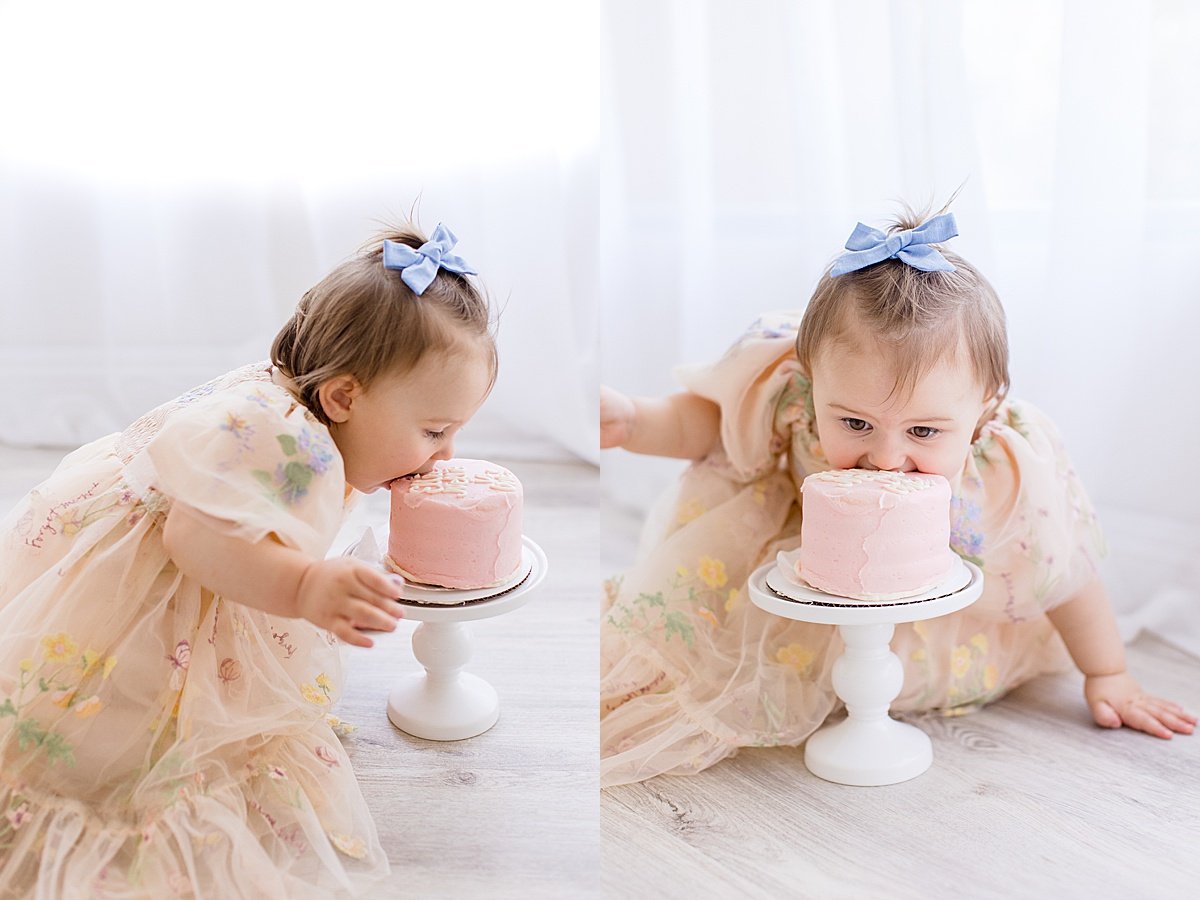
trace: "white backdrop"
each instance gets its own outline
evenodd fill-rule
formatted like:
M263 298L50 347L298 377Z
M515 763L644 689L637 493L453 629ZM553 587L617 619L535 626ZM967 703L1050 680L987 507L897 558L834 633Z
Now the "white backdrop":
M896 199L940 202L964 184L954 208L962 234L952 245L987 273L1008 309L1014 390L1055 417L1102 518L1112 549L1105 573L1127 635L1143 624L1200 653L1200 480L1189 474L1200 439L1200 363L1194 345L1200 326L1200 294L1194 272L1200 240L1200 3L1091 0L1004 2L685 2L649 4L623 0L607 5L612 118L606 140L604 239L621 265L602 291L602 380L633 394L673 391L672 365L715 359L761 310L802 308L819 275L859 219L875 225L897 210ZM678 468L676 463L607 450L602 461L606 498L642 511Z
M600 8L597 3L490 2L207 2L196 6L147 2L0 2L0 382L0 442L73 445L119 429L152 406L230 368L268 356L270 341L303 292L375 233L381 220L401 220L417 200L424 230L446 221L499 307L501 372L494 394L460 439L459 452L596 459L597 300L595 282L596 145Z

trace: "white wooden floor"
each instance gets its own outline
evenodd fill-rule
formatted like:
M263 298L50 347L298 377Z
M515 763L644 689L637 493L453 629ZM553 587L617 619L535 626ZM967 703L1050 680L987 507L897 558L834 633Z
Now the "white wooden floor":
M441 743L412 738L391 725L386 716L387 694L398 677L421 669L411 654L410 637L417 623L404 622L393 634L377 634L372 649L348 648L346 692L333 712L359 728L346 744L393 868L393 879L370 895L375 898L587 898L600 896L597 751L597 649L599 563L596 551L598 470L585 464L524 462L496 459L519 475L525 488L525 532L545 550L551 569L532 601L508 614L472 623L475 653L468 670L492 683L500 696L501 718L492 730L468 741ZM52 471L66 451L0 448L0 515ZM341 531L332 552L342 552L370 523L386 533L387 497L382 493L364 498Z
M912 781L888 787L860 788L825 783L805 770L802 748L749 749L696 776L659 778L602 792L601 823L605 898L925 898L1172 898L1200 896L1200 734L1163 741L1127 730L1109 731L1093 726L1082 700L1080 676L1072 674L1035 680L971 717L913 719L933 737L935 760L931 770ZM1145 635L1129 647L1130 664L1146 688L1200 712L1200 660ZM603 518L603 559L613 572L633 557L637 520L608 509Z

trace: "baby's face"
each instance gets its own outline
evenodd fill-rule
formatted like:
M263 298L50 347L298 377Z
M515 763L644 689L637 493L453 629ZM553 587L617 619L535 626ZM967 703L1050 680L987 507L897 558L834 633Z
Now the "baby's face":
M857 468L938 474L952 480L963 470L976 427L987 405L982 389L963 353L945 359L918 381L911 396L891 395L896 376L887 354L872 340L860 348L833 347L819 351L813 365L812 380L817 429L824 454L834 468Z
M488 354L481 344L470 344L451 354L438 352L425 355L414 369L404 374L383 377L354 397L348 419L330 429L343 458L347 483L359 491L370 493L405 475L429 472L437 460L453 458L455 435L475 413L489 392L491 377Z

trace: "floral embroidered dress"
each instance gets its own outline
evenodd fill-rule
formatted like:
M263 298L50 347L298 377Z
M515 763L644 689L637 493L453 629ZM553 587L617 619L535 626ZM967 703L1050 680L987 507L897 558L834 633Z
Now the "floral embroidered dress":
M341 460L327 430L270 377L270 367L262 363L234 371L155 410L126 430L75 450L3 520L0 535L0 897L327 897L361 890L389 870L376 831L338 736L345 727L328 713L342 681L339 649L332 635L303 620L276 617L214 595L175 568L162 541L165 514L177 501L204 515L210 526L253 542L268 536L319 559L328 553L348 497Z
M717 364L679 371L684 387L720 405L721 446L688 469L647 526L641 559L623 576L608 582L601 624L601 784L607 787L660 775L696 773L746 746L799 745L841 705L832 688L831 666L843 648L834 626L792 621L761 611L746 596L747 576L779 551L800 546L799 485L807 473L829 469L815 431L810 382L800 371L794 350L798 316L775 315L760 320ZM976 709L1024 681L1070 664L1065 648L1044 613L1073 595L1091 579L1104 544L1095 516L1051 423L1031 405L1008 399L982 428L960 477L952 485L952 548L986 573L983 597L962 612L897 627L892 645L906 672L894 711L940 710L950 714Z

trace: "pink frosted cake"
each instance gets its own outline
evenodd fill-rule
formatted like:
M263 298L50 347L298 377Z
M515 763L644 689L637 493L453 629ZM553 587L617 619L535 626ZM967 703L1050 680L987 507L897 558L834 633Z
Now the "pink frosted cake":
M949 545L951 488L943 476L854 469L822 472L807 476L802 485L802 519L800 561L796 565L797 574L812 587L830 594L857 600L886 601L924 593L947 579L960 565Z
M500 585L517 574L522 561L522 487L515 475L504 467L483 460L455 459L436 462L432 472L399 480L392 487L387 564L410 581L458 589L474 589Z

